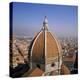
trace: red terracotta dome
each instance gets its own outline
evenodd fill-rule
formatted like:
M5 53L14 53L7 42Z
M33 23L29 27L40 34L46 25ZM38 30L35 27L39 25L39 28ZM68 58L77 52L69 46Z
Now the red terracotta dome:
M42 70L46 71L47 70L48 72L50 67L50 71L58 68L60 69L61 64L62 60L61 62L62 56L62 52L61 47L56 37L53 35L51 33L48 29L48 21L46 17L45 18L43 24L43 28L42 29L36 36L33 41L33 43L31 49L31 65L32 67L36 67L38 65ZM54 62L55 66L53 67L51 66Z

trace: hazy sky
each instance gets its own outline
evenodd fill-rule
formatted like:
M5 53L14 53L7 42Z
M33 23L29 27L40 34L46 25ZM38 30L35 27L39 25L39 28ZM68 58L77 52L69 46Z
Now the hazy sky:
M44 16L47 16L48 20L49 28L50 31L53 31L51 32L56 34L54 35L61 36L77 36L78 30L78 16L77 18L78 11L77 6L72 6L56 5L48 5L40 4L24 3L13 3L13 29L14 35L19 36L29 36L31 37L38 33L41 29L43 25Z

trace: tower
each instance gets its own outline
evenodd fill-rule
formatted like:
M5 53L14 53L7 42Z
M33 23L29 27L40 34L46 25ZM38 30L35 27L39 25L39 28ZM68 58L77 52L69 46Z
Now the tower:
M35 36L32 42L30 56L30 63L31 69L34 68L38 67L40 69L44 71L44 74L42 75L45 75L53 71L55 71L56 74L60 74L60 72L62 61L62 52L61 47L57 39L54 35L52 35L48 28L48 21L46 15L43 22L43 26L39 33Z

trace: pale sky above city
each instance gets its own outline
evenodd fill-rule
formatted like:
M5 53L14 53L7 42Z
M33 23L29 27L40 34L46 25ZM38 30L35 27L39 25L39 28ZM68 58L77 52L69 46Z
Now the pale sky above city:
M45 16L47 16L49 26L49 30L53 33L58 36L77 36L78 34L78 10L77 6L73 6L59 5L53 5L47 4L49 5L45 4L46 5L42 4L39 4L25 3L16 2L16 4L14 1L13 6L13 34L17 36L25 36L32 37L40 31L43 26L43 21Z

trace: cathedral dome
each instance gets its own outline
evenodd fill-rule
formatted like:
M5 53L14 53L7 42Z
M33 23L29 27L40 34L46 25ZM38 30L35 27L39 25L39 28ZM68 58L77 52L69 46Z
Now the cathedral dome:
M55 37L55 36L50 33L52 32L46 31L46 38L45 35L44 30L43 30L39 32L35 38L32 46L32 54L34 58L35 61L37 59L38 61L39 57L44 56L42 57L47 56L47 58L49 58L54 57L54 58L60 55L61 53L61 49L60 45L58 41ZM60 53L60 54L59 55L59 53Z
M54 57L54 58L58 56L60 56L61 52L61 48L59 43L56 37L54 35L53 36L49 30L46 30L46 27L48 29L46 25L47 23L48 25L48 21L46 17L45 18L43 24L43 28L36 36L32 45L32 50L31 48L32 55L34 59L32 60L36 60L37 58L37 60L41 58L41 56L44 57L46 56L48 58ZM60 53L60 54L59 55L59 53Z
M47 69L47 71L54 70L56 70L58 67L60 70L61 62L62 57L61 59L62 53L62 49L61 51L60 42L59 44L58 39L53 35L55 34L52 35L50 31L48 29L48 21L46 17L45 18L43 24L43 28L41 30L35 37L33 40L31 48L31 60L33 67L35 63L38 67L42 67L44 71ZM55 65L56 66L52 67L53 63ZM44 69L43 67L44 65Z
M54 34L51 33L48 29L48 21L46 17L45 18L43 22L43 27L39 33L35 36L31 44L30 51L30 68L29 73L31 73L27 76L44 76L53 75L66 74L70 74L70 72L68 68L63 64L62 63L62 50L60 44L58 40L54 35ZM23 75L26 76L26 73Z

